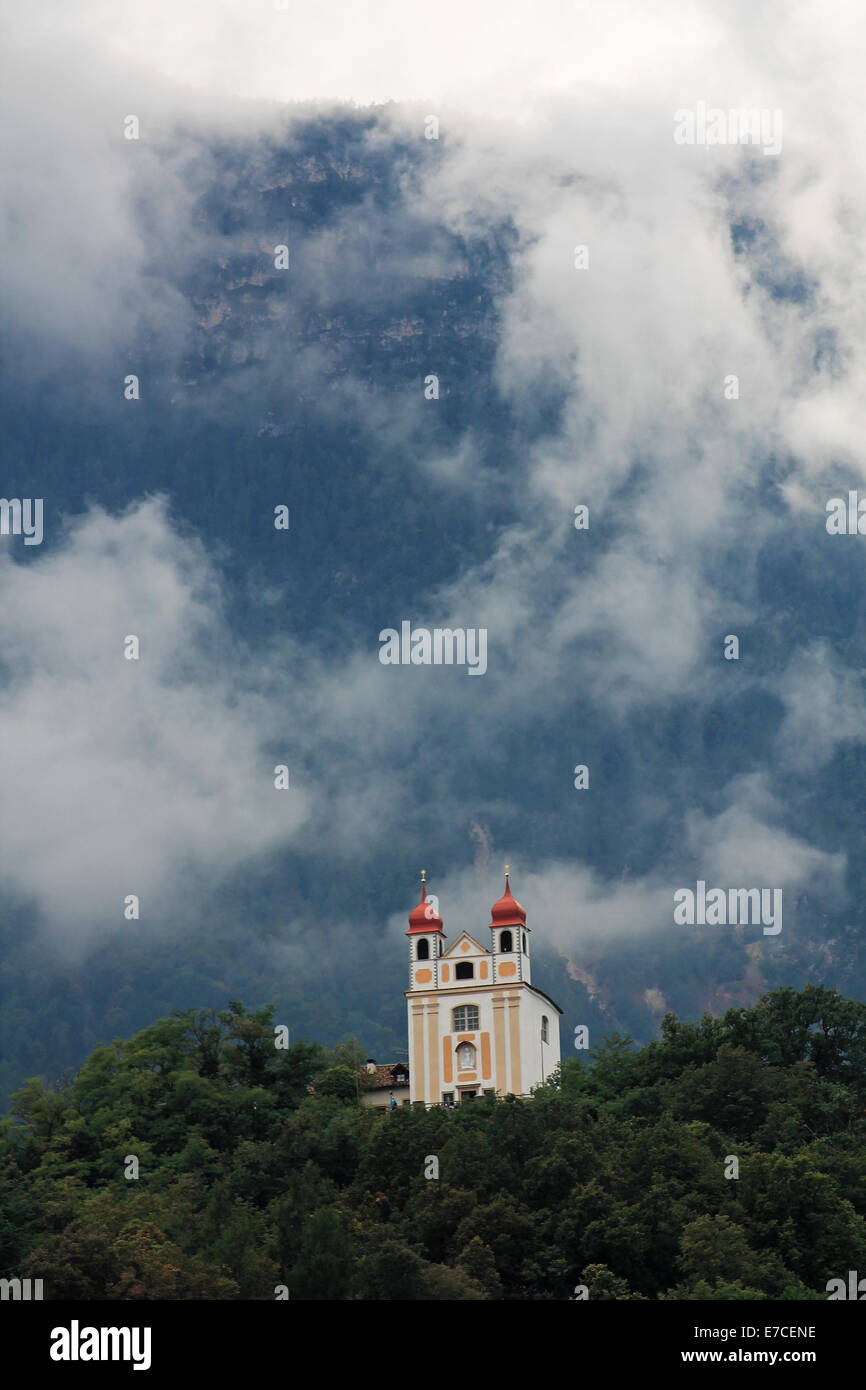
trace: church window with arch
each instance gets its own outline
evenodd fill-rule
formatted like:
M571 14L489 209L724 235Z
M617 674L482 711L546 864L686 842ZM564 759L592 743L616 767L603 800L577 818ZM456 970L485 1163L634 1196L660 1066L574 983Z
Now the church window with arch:
M458 1032L467 1031L477 1031L479 1027L479 1011L478 1006L470 1005L465 1005L454 1008L452 1013L453 1029Z

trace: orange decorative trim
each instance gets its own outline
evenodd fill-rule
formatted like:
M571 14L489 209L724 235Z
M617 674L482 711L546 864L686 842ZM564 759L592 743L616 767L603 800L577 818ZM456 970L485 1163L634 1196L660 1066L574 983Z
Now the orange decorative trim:
M504 962L498 965L498 974L503 977L515 976L517 968L515 962Z
M477 1073L474 1071L470 1072L459 1072L457 1075L457 1082L473 1081L477 1081Z
M440 1091L439 1078L439 1064L438 1041L439 1034L438 1013L438 1002L428 1000L427 1008L429 1071L430 1103L437 1103Z
M491 1079L491 1054L490 1035L488 1031L481 1034L482 1073L485 1080Z
M494 991L501 991L504 998L507 993L514 993L522 991L530 982L517 979L510 981L501 980L482 983L477 980L456 983L448 988L440 987L437 993L437 997L452 996L456 1000L456 996L462 996L461 1002L465 1002L465 995L470 984L474 984L475 990L479 995L489 995ZM406 990L403 994L408 998L412 997L412 990ZM562 1010L557 1007L558 1014L562 1015Z
M427 983L432 980L432 972L429 968L416 969L415 977L416 983Z
M441 974L443 981L447 983L450 979L450 969L449 965L443 963L441 967Z
M444 1082L447 1084L451 1083L453 1078L451 1041L450 1036L446 1035L443 1039L443 1072Z
M494 1033L495 1059L495 1086L498 1094L505 1094L507 1090L505 1030L505 994L493 995Z
M413 1031L413 1050L412 1065L410 1074L411 1084L411 1098L415 1101L426 1101L425 1088L425 1076L423 1030L423 1014L420 1005L412 1008L413 1017L412 1021Z
M522 1094L519 1025L519 997L512 995L508 1001L510 1044L511 1082L511 1091L517 1095Z
M486 961L481 961L479 968L480 978L486 980L488 975L488 966Z

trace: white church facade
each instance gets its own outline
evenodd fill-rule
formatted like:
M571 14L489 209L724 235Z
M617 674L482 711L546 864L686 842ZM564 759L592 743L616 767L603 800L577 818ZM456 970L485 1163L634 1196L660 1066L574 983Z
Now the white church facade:
M470 933L463 930L448 947L442 919L427 896L425 876L422 872L421 900L409 917L410 984L406 994L408 1000L410 1101L450 1105L488 1093L528 1095L533 1087L545 1081L560 1061L560 1008L531 982L529 935L525 911L511 894L507 865L505 893L493 906L489 928L489 949Z

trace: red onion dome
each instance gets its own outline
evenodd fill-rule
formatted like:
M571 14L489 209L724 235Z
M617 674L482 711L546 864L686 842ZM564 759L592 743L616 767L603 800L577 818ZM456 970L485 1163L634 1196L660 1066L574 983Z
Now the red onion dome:
M498 928L512 926L523 926L526 922L526 914L523 908L511 894L508 868L506 865L506 876L505 891L502 897L493 905L492 912L491 928Z
M409 931L405 934L436 931L443 931L443 921L427 898L426 891L426 871L422 871L421 892L421 900L409 916Z

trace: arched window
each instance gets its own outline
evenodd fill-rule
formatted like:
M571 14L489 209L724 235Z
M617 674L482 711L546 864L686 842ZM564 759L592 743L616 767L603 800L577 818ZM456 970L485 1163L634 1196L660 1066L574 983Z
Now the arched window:
M429 944L427 938L422 938L418 941L417 948L417 960L425 960L429 959Z
M462 1071L474 1070L476 1066L476 1054L475 1047L470 1042L464 1042L457 1048L457 1061L458 1069Z
M477 1031L479 1027L479 1011L478 1006L470 1005L455 1007L452 1012L452 1024L454 1032L468 1032Z
M456 963L455 974L455 979L474 979L474 966L472 962L466 961L460 961Z
M513 941L512 932L508 930L504 930L501 934L500 939L500 950L503 952L511 952L513 949Z
M541 1023L541 1040L545 1043L549 1042L549 1029L547 1016L542 1016Z
M524 954L528 954L526 933L524 931L523 936L523 950Z

